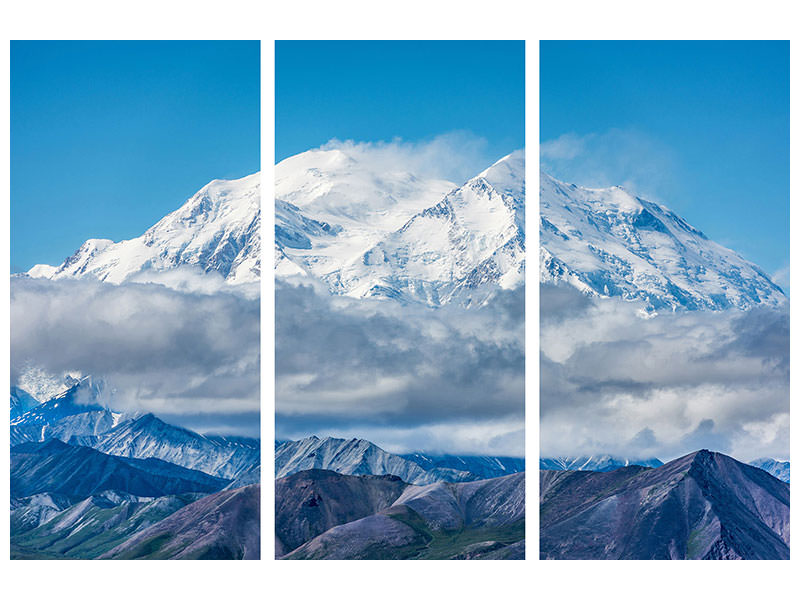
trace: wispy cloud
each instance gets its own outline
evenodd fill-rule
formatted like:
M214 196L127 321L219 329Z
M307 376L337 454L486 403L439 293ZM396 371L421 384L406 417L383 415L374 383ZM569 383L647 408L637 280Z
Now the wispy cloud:
M778 269L771 275L771 279L782 289L787 296L790 294L790 267L787 265Z
M487 140L468 131L454 131L439 135L429 140L412 142L406 141L399 138L386 142L360 142L349 140L344 141L333 139L321 148L326 149L342 149L355 158L362 164L371 166L373 171L404 171L412 173L417 176L444 179L459 185L483 170L502 157L489 155ZM508 153L512 152L516 148L509 148Z
M540 146L541 165L544 170L558 179L586 187L605 187L620 185L633 192L654 199L665 196L673 189L673 179L675 171L675 157L669 148L643 133L632 129L611 129L607 131L581 135L566 133L554 139L544 141Z

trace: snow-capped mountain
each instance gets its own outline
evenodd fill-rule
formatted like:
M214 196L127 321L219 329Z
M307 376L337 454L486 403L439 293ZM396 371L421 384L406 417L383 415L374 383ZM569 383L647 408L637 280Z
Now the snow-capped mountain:
M525 471L525 459L516 457L486 456L429 455L421 453L402 454L401 457L416 463L428 470L440 468L448 468L471 473L480 479L487 479Z
M614 470L623 467L634 465L644 466L654 468L661 466L663 462L656 458L642 459L634 459L619 457L608 455L599 455L595 456L567 457L540 458L539 463L540 470L576 471L596 471L605 472Z
M128 414L113 412L99 402L103 387L103 383L86 376L66 391L12 419L10 429L10 444L14 446L28 442L43 442L54 439L78 446L87 446L109 455L141 459L153 458L229 480L249 477L248 481L258 478L256 470L260 462L260 441L250 438L204 435L166 423L152 414ZM12 408L16 397L12 394Z
M415 462L387 452L371 442L361 439L320 438L312 436L301 440L283 442L276 447L275 454L276 478L285 477L294 473L310 469L323 469L349 475L396 475L406 482L421 485L441 481L457 482L478 479L474 474L449 468L432 468L427 470Z
M790 461L780 461L770 458L760 458L747 463L766 471L778 479L787 483L790 483Z
M260 462L260 444L258 440L241 438L227 438L216 436L205 436L187 429L171 425L149 413L123 422L92 440L86 440L86 444L106 454L140 459L155 458L225 479L234 479L254 468Z
M760 269L731 250L712 241L669 209L635 196L621 188L589 189L561 182L542 172L540 182L540 283L565 282L590 295L619 297L644 302L648 310L747 309L760 304L776 306L786 301L783 291Z
M67 442L95 436L107 432L125 418L121 413L113 412L100 404L98 400L103 388L102 382L96 382L90 377L85 377L64 392L43 403L37 403L28 410L10 420L10 442L12 446L26 442L40 442L51 439L56 439ZM12 392L12 416L13 416L14 396ZM17 394L25 391L17 389Z
M163 218L140 237L115 243L106 239L89 239L60 266L36 265L27 274L32 277L41 277L53 279L76 278L92 278L113 283L120 283L150 270L161 271L182 266L192 266L206 272L218 272L229 283L258 282L260 275L260 173L235 180L214 180L202 188L181 207Z
M10 418L12 421L31 409L36 407L39 403L33 396L26 391L16 386L12 386L10 393Z
M385 170L379 172L344 150L312 150L287 159L276 165L276 272L279 277L302 275L313 277L325 283L331 293L359 298L378 297L437 306L454 301L467 305L485 300L493 287L515 288L524 282L524 150L505 157L459 187L451 182L419 178L410 173Z

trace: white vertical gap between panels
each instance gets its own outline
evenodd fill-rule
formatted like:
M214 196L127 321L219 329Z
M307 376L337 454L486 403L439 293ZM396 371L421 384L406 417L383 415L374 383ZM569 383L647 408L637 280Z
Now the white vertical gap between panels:
M538 272L539 240L539 56L539 39L526 40L525 113L526 128L525 137L526 152L525 211L526 252L525 269L525 399L526 528L526 560L538 560L539 528L539 486L538 469L539 447L539 294Z
M261 560L274 561L274 481L275 397L275 316L273 259L272 250L274 246L274 183L275 134L275 39L261 40L261 200L262 252L260 321L261 325L261 422Z

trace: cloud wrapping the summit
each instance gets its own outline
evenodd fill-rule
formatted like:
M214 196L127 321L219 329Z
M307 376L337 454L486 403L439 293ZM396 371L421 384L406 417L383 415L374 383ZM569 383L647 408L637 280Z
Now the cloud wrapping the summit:
M418 177L443 179L459 185L503 157L489 155L489 145L487 140L468 131L454 131L438 135L428 140L414 141L405 141L399 138L388 142L358 142L351 140L340 141L334 138L320 148L326 150L340 149L355 159L369 171L375 172L388 171L400 171L413 173Z
M651 200L667 197L674 199L674 176L677 162L673 152L663 144L651 137L634 129L616 129L582 135L567 132L556 138L544 141L540 146L541 168L551 175L563 181L590 188L602 188L620 185L635 194L645 196ZM681 208L672 201L673 208Z
M779 309L757 308L747 311L663 313L649 319L638 317L635 304L618 299L590 298L571 287L546 285L541 287L540 363L541 445L543 455L609 453L632 457L656 456L665 460L705 447L748 460L762 456L789 457L789 329L788 306Z

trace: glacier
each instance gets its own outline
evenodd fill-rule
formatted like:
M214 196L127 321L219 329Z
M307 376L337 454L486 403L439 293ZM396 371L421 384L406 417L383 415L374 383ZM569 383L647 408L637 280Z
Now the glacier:
M779 306L786 302L785 294L760 268L729 249L713 241L666 207L631 194L619 186L601 189L586 188L562 182L541 171L540 181L540 283L567 284L595 297L619 297L628 301L643 303L646 312L651 314L657 311L747 309L760 305Z
M59 266L37 264L25 274L31 277L52 279L89 278L117 284L134 279L150 271L160 272L181 267L192 267L200 269L205 273L218 273L229 284L256 283L260 280L261 223L260 202L260 172L235 180L213 180L195 194L178 209L168 214L139 237L118 242L106 239L89 239Z
M436 307L452 302L466 306L485 304L494 289L513 289L524 284L524 150L519 150L505 157L461 185L442 180L422 178L404 171L378 171L344 149L326 150L311 150L286 159L276 166L275 270L278 278L309 277L321 282L332 294L360 298L381 298Z

